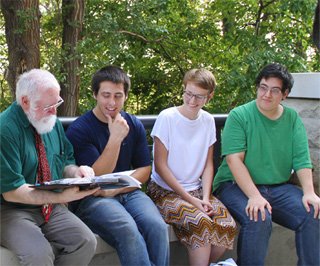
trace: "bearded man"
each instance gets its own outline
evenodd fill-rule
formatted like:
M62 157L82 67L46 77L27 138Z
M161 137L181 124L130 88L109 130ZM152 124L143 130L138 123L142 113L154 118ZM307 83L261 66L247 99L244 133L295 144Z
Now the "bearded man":
M1 245L7 248L17 255L21 265L87 265L95 253L96 241L94 234L82 221L69 211L65 203L83 198L96 192L98 188L81 192L78 187L69 188L62 191L49 191L32 188L29 186L46 181L67 178L93 176L94 172L92 168L87 166L75 166L72 146L65 136L63 127L56 115L58 106L62 104L63 100L60 96L60 86L55 77L49 71L34 69L21 75L17 83L16 92L16 100L0 116L0 146L1 228Z

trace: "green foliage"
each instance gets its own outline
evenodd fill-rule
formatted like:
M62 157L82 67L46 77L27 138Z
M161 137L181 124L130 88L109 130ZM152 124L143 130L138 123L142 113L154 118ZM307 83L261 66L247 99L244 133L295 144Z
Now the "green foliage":
M181 104L181 82L184 72L194 67L206 67L214 73L218 82L214 99L205 108L212 113L221 113L228 112L234 107L255 98L254 79L261 67L269 62L277 62L285 64L291 72L320 71L319 54L314 49L310 37L316 0L259 1L253 0L211 0L142 0L138 1L102 0L87 0L83 34L83 38L77 49L81 57L82 67L80 71L81 83L79 114L93 107L95 103L90 88L91 76L100 68L108 64L114 64L122 67L132 78L132 88L126 106L127 110L136 114L156 114L166 107ZM42 12L42 36L41 51L43 66L55 73L62 82L64 76L61 72L61 7L55 1L43 0L42 5L47 12Z
M5 30L4 24L4 20L3 16L0 16L0 33L1 31L0 38L0 112L6 108L12 101L12 95L9 88L7 81L5 80L6 70L8 66L7 49L6 39L4 34Z
M41 59L41 65L45 68L53 73L57 78L60 82L64 82L65 73L61 73L61 60L64 56L61 48L62 42L62 24L61 1L57 0L41 0L40 8L41 16L41 41L40 45Z

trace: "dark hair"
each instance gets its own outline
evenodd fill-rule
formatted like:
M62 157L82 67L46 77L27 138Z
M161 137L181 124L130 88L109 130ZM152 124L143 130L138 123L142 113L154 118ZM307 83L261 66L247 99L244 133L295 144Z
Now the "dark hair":
M294 80L292 76L288 71L287 68L280 64L276 63L272 63L267 65L260 71L255 81L255 85L258 87L259 86L262 79L267 79L271 77L279 78L282 82L282 88L281 90L283 94L287 89L289 93L290 93L294 83Z
M120 68L116 66L109 65L109 66L104 67L99 70L93 75L91 85L94 95L97 95L99 91L100 87L100 83L104 81L109 81L118 84L123 84L124 86L124 90L126 97L127 95L131 85L130 79L126 73Z

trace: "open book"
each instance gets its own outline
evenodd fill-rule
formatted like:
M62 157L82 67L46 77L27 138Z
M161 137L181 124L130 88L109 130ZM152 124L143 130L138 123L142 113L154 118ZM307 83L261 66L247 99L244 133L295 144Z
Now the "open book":
M81 190L91 189L97 187L101 187L101 189L115 189L128 187L132 187L141 188L141 183L130 175L135 171L132 171L127 171L108 174L93 177L73 178L67 178L45 182L43 184L39 184L31 185L30 187L47 190L54 190L67 188L77 186L79 186Z

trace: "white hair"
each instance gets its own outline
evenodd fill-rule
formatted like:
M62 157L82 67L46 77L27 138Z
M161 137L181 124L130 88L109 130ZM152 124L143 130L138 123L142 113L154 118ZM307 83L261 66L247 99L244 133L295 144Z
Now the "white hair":
M49 71L40 69L33 69L20 75L16 85L16 99L18 104L21 104L22 96L26 96L30 99L37 100L37 97L39 97L39 90L46 91L49 89L58 89L60 92L60 86L56 78Z

